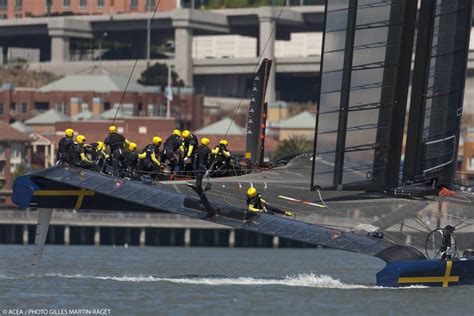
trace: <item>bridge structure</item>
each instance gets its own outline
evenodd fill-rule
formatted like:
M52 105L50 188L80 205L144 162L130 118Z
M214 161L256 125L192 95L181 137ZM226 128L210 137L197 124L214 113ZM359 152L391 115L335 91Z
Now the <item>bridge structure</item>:
M215 96L234 97L241 97L248 94L249 86L259 58L264 57L274 60L267 91L267 100L272 101L283 98L276 91L287 89L296 94L316 85L318 78L320 55L293 57L278 57L275 53L275 41L280 40L289 40L292 33L322 32L324 17L324 5L296 7L265 7L217 10L202 10L180 9L164 12L157 12L152 21L153 13L139 13L58 17L24 18L0 21L0 44L3 48L4 61L10 48L30 48L39 50L39 62L30 63L29 67L34 70L44 70L63 75L80 72L99 64L115 73L128 75L134 64L135 58L139 58L134 75L136 79L151 63L160 62L172 66L187 86L194 86L199 93ZM205 35L240 35L256 39L256 51L254 58L193 58L193 38ZM77 58L73 57L73 50L79 46L91 47L99 41L104 40L104 33L108 41L131 45L130 54L122 59L109 60L105 54L102 58L93 57ZM150 53L150 46L171 43L173 51L167 56L156 59ZM469 63L469 76L474 78L474 40L470 40L472 53ZM474 80L469 78L467 86ZM150 33L146 31L150 24Z
M58 17L24 18L0 21L0 44L3 48L4 61L10 48L25 48L38 49L40 62L31 64L32 69L40 69L62 74L83 70L100 61L72 61L72 49L80 45L89 45L102 39L106 35L107 40L131 44L133 57L126 60L102 61L101 65L105 68L109 67L120 73L129 73L135 57L140 59L136 75L140 74L154 60L150 60L150 46L159 43L171 42L174 47L174 52L171 57L160 61L172 65L187 86L194 86L196 78L216 75L239 74L250 76L255 69L259 57L275 59L275 40L288 40L291 33L302 32L316 32L322 30L324 6L307 6L303 7L288 7L283 10L278 7L267 7L203 11L203 10L180 9L166 12L158 12L152 21L153 13L137 13L125 14ZM192 59L193 37L205 35L231 35L231 34L257 38L257 50L254 58L204 59ZM276 96L275 72L295 73L299 72L316 74L319 69L319 57L313 56L304 59L290 58L277 60L269 82L268 100L275 100ZM151 32L146 31L150 24Z

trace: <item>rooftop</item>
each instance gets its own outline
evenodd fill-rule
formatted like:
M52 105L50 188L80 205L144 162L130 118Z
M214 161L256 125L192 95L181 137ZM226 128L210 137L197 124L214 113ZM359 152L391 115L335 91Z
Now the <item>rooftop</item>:
M54 109L50 109L24 122L27 125L34 125L53 124L57 122L70 121L70 117L64 114L58 112Z
M228 117L209 125L195 132L196 134L217 135L246 135L246 130L238 125L229 118Z
M27 142L31 141L31 140L28 134L24 133L21 132L11 126L5 122L1 121L0 122L0 141L6 142L5 141L23 142Z
M44 86L37 90L41 92L64 91L92 91L100 93L117 92L125 91L128 79L126 76L107 74L78 74L64 77L45 86ZM150 88L142 85L132 80L127 87L127 92L155 92L156 88Z
M304 111L292 117L282 120L271 125L272 128L287 129L314 129L316 124L316 119L314 115L307 111Z
M34 129L29 126L28 126L23 123L19 121L17 121L9 125L18 131L22 133L33 133L34 131Z

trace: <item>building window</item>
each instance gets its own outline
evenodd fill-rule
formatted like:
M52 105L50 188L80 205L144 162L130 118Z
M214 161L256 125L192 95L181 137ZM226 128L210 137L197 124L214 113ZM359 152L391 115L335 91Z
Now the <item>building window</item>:
M4 113L4 107L3 103L0 103L0 115L3 115Z
M71 1L72 0L63 0L63 8L66 9L70 9Z
M87 0L80 0L80 5L79 3L80 9L85 9L87 6Z
M49 110L49 103L47 102L35 102L34 107L35 109L38 113L42 113L48 110Z
M104 6L104 1L106 0L97 0L97 8L102 9Z
M22 8L23 0L15 0L15 9L18 10L22 10Z
M131 10L137 10L138 8L138 0L131 0Z
M5 10L7 9L8 5L8 0L0 0L0 9Z
M149 11L154 11L156 6L156 0L147 0L146 3L146 10Z
M23 113L27 113L27 103L22 103L21 106L21 112Z

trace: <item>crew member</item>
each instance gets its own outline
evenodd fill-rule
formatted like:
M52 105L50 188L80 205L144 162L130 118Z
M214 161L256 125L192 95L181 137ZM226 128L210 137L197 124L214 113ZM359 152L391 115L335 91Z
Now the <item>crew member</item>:
M161 163L168 161L168 164L172 171L179 171L179 167L177 157L178 152L181 142L181 132L175 128L172 135L167 138L163 146L163 153L161 157Z
M128 148L130 142L122 135L117 132L117 127L112 124L109 128L109 133L108 137L104 140L104 144L108 147L111 155L113 171L113 176L120 176L120 167L124 165L124 159L123 152L124 148Z
M191 166L192 168L193 157L197 150L198 142L198 138L188 130L183 130L182 135L183 140L180 147L180 151L184 169L188 169L190 168L186 166Z
M273 215L276 213L292 217L294 213L290 211L284 211L278 208L272 206L267 203L257 191L253 186L247 190L247 201L248 211L251 212L261 213L265 212Z
M95 165L95 163L88 159L87 155L86 154L86 137L82 135L78 135L76 138L76 142L73 147L71 159L74 166L83 168L88 169L94 169Z
M96 141L95 154L95 158L96 168L97 171L106 172L105 168L107 164L109 157L110 156L105 153L106 148L103 142L102 141L98 141L97 143Z
M231 153L227 148L228 144L228 140L223 139L219 141L219 145L214 148L211 153L212 155L212 165L213 163L212 169L214 170L218 170L221 174L219 175L224 176L226 173L226 168L230 166L231 154Z
M161 137L155 135L152 140L152 144L148 144L144 149L141 154L137 155L140 161L140 170L145 171L151 172L160 170L161 164L159 160L160 154L160 148L162 141Z
M125 152L124 164L125 162L125 167L130 178L133 178L136 169L138 165L138 153L136 152L137 144L132 142L129 144L128 151Z
M71 164L71 159L70 154L74 145L74 130L70 128L69 128L65 130L65 137L61 138L58 145L57 159L57 162L62 162L64 163Z
M441 259L444 260L448 260L452 259L453 254L452 247L452 236L456 228L450 225L446 225L442 230L442 243L440 251L441 253Z
M193 169L196 171L196 187L201 188L202 186L202 180L207 171L207 167L209 162L211 150L209 147L210 140L207 138L201 138L201 145L197 149L195 156Z

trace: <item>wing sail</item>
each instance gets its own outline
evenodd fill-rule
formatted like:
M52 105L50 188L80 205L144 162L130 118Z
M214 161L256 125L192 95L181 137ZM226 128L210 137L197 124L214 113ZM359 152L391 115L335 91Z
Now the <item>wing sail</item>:
M472 0L423 0L420 11L420 24L417 43L413 84L404 168L404 181L417 182L432 180L447 184L453 181L456 167L466 74L471 26Z
M398 182L403 130L417 8L416 1L406 0L381 1L377 0L327 0L326 5L326 14L321 71L320 95L315 140L314 153L317 158L313 160L312 189L319 186L327 188L369 190L395 186Z

